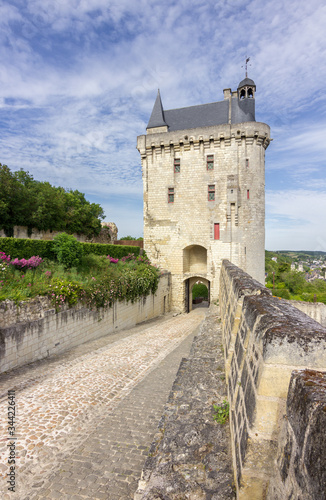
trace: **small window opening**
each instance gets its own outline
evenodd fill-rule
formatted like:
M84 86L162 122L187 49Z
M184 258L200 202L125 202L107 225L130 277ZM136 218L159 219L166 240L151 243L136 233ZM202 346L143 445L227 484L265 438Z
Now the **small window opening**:
M233 194L233 189L231 189L231 194Z
M213 170L214 168L214 155L207 155L207 170Z
M174 172L176 173L180 173L180 158L175 158L174 161Z
M174 201L174 188L168 188L168 203L173 203Z
M215 185L209 185L208 188L208 200L210 201L214 201L215 199Z
M248 188L247 193L247 198L249 201L250 197L250 193Z
M248 169L249 165L249 159L246 159L245 161L245 165Z

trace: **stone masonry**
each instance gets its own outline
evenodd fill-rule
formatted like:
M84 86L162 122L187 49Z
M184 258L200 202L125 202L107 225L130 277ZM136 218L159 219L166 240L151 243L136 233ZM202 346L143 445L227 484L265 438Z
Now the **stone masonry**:
M224 90L224 101L203 105L164 111L159 93L147 129L147 135L138 136L137 147L141 155L144 196L144 247L151 261L172 272L172 307L178 311L191 310L191 288L196 281L202 281L210 290L211 301L217 300L219 292L219 276L222 259L227 258L262 283L264 282L264 268L265 208L264 179L265 151L270 141L270 130L268 125L255 121L254 102L255 83L247 77L233 93L230 89Z
M325 454L312 451L319 442L321 448L325 447L324 417L325 413L325 362L326 328L294 307L287 301L270 295L270 291L228 261L223 261L220 283L221 283L220 303L229 401L234 472L236 480L237 498L243 500L259 500L267 498L271 500L321 500L316 491L325 491ZM288 437L282 435L283 420L289 420ZM279 444L278 462L275 461ZM309 369L301 375L301 370ZM319 463L312 464L318 458Z

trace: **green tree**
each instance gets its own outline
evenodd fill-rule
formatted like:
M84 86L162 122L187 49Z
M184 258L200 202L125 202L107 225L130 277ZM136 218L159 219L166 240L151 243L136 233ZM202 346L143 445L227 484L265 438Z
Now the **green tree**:
M13 236L13 226L18 225L27 226L30 232L33 228L44 231L48 230L65 231L69 233L80 233L89 236L99 234L101 227L101 221L104 217L104 212L99 204L91 203L86 200L84 194L78 191L66 190L61 187L54 187L48 182L41 182L34 180L30 174L22 170L12 173L8 167L0 164L0 228L4 229L7 236Z
M101 227L101 223L100 219L104 219L104 212L100 205L86 201L84 194L77 190L66 192L65 201L66 223L66 230L70 233L82 233L90 236L94 234L99 234Z

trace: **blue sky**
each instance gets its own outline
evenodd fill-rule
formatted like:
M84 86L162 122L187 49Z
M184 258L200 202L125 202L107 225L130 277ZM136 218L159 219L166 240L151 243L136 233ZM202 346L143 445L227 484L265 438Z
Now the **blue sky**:
M14 171L22 168L29 171L37 180L47 180L53 184L82 191L89 201L100 203L106 214L105 220L116 222L120 236L142 235L142 189L140 157L136 147L136 137L144 133L159 87L165 109L187 106L222 100L224 87L235 90L244 76L243 66L246 55L250 56L249 76L256 82L256 120L270 124L273 141L266 153L266 248L270 250L293 249L326 250L326 167L326 63L326 5L320 0L303 1L219 0L2 0L0 7L0 161Z

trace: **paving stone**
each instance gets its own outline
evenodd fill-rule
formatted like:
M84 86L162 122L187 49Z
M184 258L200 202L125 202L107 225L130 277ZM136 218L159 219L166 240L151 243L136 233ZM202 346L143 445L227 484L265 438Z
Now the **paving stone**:
M0 394L5 394L8 387L15 387L18 412L17 434L23 449L28 449L25 457L21 454L16 468L19 476L18 500L33 500L46 497L49 490L60 491L61 498L70 498L74 495L93 499L99 485L96 479L105 475L92 454L96 453L105 459L108 473L114 465L120 471L128 471L127 475L116 474L113 480L107 479L106 496L115 500L132 499L145 458L182 357L188 353L195 330L203 319L205 311L198 310L186 315L165 318L104 339L97 340L50 360L33 363L27 367L11 371L10 377L5 376L0 382ZM42 473L47 483L37 488L33 478ZM0 442L0 462L6 455L5 444ZM80 480L90 483L86 489L79 491ZM6 403L5 399L0 405L0 413L4 414ZM0 492L6 493L1 479ZM1 436L6 428L0 428Z

